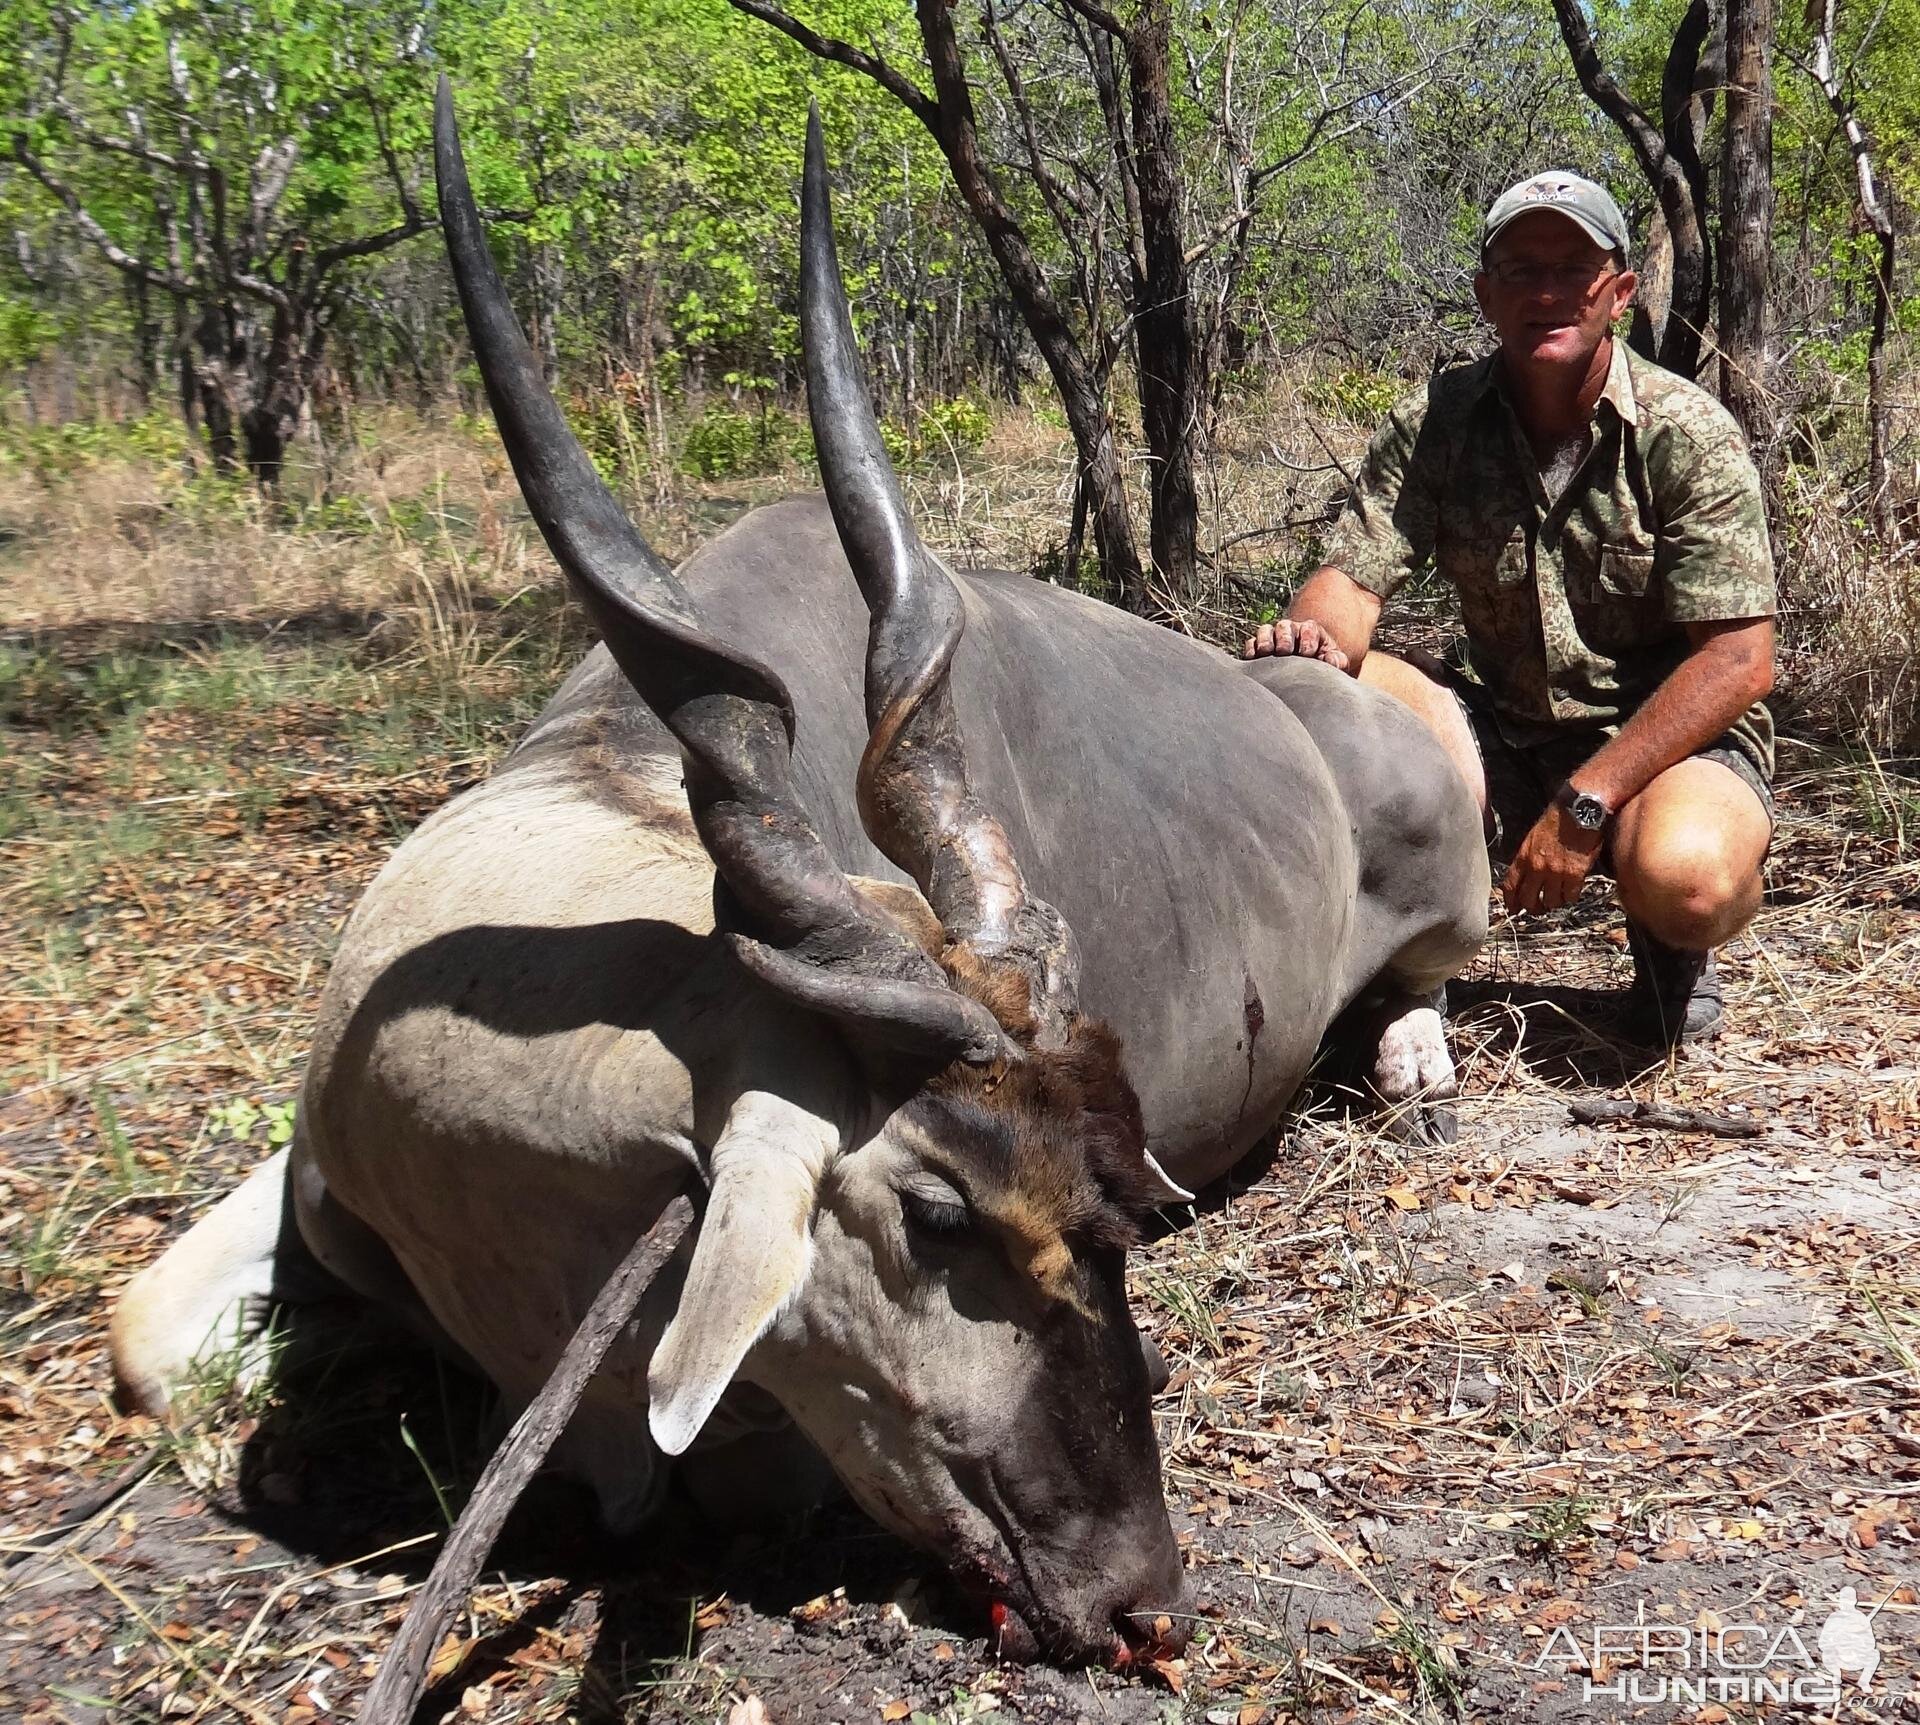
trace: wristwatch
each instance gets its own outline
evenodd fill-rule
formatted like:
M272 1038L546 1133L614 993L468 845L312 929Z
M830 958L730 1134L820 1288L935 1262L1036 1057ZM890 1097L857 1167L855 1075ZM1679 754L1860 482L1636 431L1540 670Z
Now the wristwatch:
M1587 832L1596 833L1603 829L1613 813L1604 801L1591 793L1578 790L1569 780L1562 783L1554 797L1555 804L1567 812L1578 827Z

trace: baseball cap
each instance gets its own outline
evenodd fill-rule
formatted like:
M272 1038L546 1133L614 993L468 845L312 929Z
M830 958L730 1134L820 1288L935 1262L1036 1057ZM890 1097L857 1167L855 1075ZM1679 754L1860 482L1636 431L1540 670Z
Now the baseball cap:
M1534 175L1509 188L1493 203L1484 220L1481 239L1482 254L1504 228L1519 217L1540 210L1551 210L1575 222L1599 245L1627 259L1630 250L1627 224L1616 202L1602 186L1571 172L1555 170Z

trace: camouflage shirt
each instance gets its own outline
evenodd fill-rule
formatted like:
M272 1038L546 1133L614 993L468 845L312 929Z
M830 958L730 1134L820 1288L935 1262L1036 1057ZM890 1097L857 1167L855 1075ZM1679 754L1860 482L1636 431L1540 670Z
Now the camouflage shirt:
M1443 373L1396 407L1371 442L1352 506L1338 524L1325 561L1384 599L1432 559L1439 574L1458 590L1465 627L1469 671L1487 688L1507 741L1523 747L1590 726L1597 744L1639 706L1690 650L1683 624L1771 616L1776 611L1774 579L1759 479L1734 420L1707 392L1641 358L1615 339L1608 381L1594 411L1590 445L1560 495L1552 499L1500 381L1497 356ZM1732 737L1771 773L1772 724L1764 704L1756 704L1732 727Z

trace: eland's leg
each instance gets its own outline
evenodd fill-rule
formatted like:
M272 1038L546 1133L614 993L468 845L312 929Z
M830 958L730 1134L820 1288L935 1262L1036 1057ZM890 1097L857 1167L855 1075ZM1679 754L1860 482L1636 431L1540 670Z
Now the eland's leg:
M1439 744L1470 793L1476 807L1484 813L1489 798L1485 767L1469 718L1458 697L1432 673L1411 661L1373 650L1363 662L1357 681L1393 697L1414 713Z
M1357 681L1299 659L1271 659L1247 665L1246 672L1280 698L1311 735L1346 804L1354 833L1357 899L1350 949L1356 1002L1342 1023L1339 1039L1354 1052L1367 1083L1388 1109L1391 1129L1419 1141L1451 1142L1457 1132L1457 1083L1444 1032L1444 984L1472 960L1486 937L1490 879L1483 820L1484 776L1467 716L1451 692L1404 661L1371 652Z
M1371 1046L1368 1082L1385 1109L1390 1131L1411 1141L1438 1144L1455 1142L1458 1131L1457 1113L1452 1105L1458 1096L1457 1075L1446 1040L1442 1008L1444 989L1425 995L1393 992L1371 1010L1365 1020Z
M123 1289L111 1322L110 1348L117 1393L128 1406L163 1417L180 1390L198 1378L213 1376L243 1386L258 1380L270 1365L269 1319L277 1302L321 1299L340 1290L302 1244L293 1218L289 1179L290 1151L283 1150L261 1165Z

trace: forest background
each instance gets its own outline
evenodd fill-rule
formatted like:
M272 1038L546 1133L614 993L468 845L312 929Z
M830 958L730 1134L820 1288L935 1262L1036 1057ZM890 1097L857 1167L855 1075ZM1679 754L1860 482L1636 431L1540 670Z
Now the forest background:
M1147 0L1120 15L1091 0L970 0L962 7L831 0L789 15L765 0L174 0L110 7L4 0L0 60L0 459L49 501L61 478L108 459L141 462L135 540L252 509L258 531L328 536L393 530L392 498L369 499L348 457L486 431L434 224L427 137L432 76L454 77L477 188L534 340L595 458L676 551L727 510L702 498L762 477L792 488L811 480L795 325L798 160L807 99L820 101L836 172L843 253L887 431L950 542L1216 636L1275 606L1314 557L1366 427L1433 367L1481 351L1471 286L1479 214L1506 183L1549 164L1593 174L1627 206L1650 287L1634 339L1724 393L1749 429L1768 482L1784 585L1789 698L1885 752L1915 747L1919 289L1897 242L1920 187L1920 5L1914 0L1815 0L1808 9L1548 0L1515 9L1459 0Z

